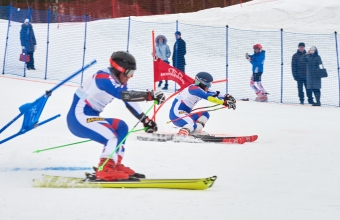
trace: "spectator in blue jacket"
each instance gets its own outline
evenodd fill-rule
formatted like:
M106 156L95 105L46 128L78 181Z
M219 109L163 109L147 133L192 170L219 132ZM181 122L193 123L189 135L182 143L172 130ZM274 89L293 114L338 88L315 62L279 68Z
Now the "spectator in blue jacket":
M169 64L168 58L170 57L171 53L171 52L168 45L167 44L167 39L166 37L162 35L158 35L155 40L156 45L155 48L155 52L157 57L168 64ZM163 88L163 90L168 90L168 80L165 80L165 85ZM158 86L159 87L161 87L162 81L159 81Z
M35 70L34 63L34 55L33 55L36 49L36 40L32 25L29 21L29 19L25 19L25 20L21 27L20 35L20 39L23 52L30 56L30 61L26 63L27 70Z
M246 53L246 58L252 65L252 71L253 73L251 78L250 83L251 88L255 91L256 95L256 97L255 101L261 101L263 102L268 100L267 98L267 94L268 94L265 90L261 82L261 77L263 72L263 68L265 57L265 52L266 51L262 50L262 45L260 44L255 44L253 47L254 51L254 55L248 55L250 54ZM257 86L255 86L255 81L256 83Z
M300 100L300 104L304 104L304 95L303 86L305 87L308 99L308 103L310 104L314 104L313 98L312 91L311 89L307 89L306 72L307 74L307 63L302 60L301 59L302 56L306 54L305 48L305 44L302 42L298 44L298 48L297 52L293 55L292 60L291 69L292 67L292 72L294 79L297 83L298 89L298 95Z

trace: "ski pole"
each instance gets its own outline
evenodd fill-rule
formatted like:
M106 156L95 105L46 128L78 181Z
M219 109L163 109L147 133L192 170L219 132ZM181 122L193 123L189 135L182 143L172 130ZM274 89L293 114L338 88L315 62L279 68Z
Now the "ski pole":
M215 107L221 105L219 104L215 104L217 105L209 106L201 107L193 109L192 111L195 111L201 109L210 108Z
M143 117L140 119L139 120L135 125L127 134L121 141L114 150L104 162L104 163L97 168L99 169L97 170L102 171L104 166L109 160L110 159L111 159L114 153L120 148L123 143L131 133L135 132L134 130L139 123L147 117L147 115L153 108L158 102L156 101L154 101L153 105L146 111L144 117Z
M191 113L181 117L179 117L175 119L171 120L165 123L168 124L170 123L186 117L190 116L194 114L198 113L200 112L193 112L195 113ZM224 107L220 107L215 109L208 110L205 112L209 112L218 110L228 107L226 106L222 106Z
M84 141L76 142L68 144L57 146L49 148L42 149L40 150L36 150L32 152L34 153L39 153L43 151L46 151L55 149L65 147L74 145L83 143L93 141L91 140L86 140ZM133 131L134 132L142 131L146 129L144 128L142 129L141 129Z
M177 118L171 121L168 121L167 124L171 122L175 121L188 116L194 114L198 112L193 112L194 111L201 109L210 108L212 108L220 105L218 103L217 105L209 106L202 107L196 108L192 110L192 113L189 114L179 118Z

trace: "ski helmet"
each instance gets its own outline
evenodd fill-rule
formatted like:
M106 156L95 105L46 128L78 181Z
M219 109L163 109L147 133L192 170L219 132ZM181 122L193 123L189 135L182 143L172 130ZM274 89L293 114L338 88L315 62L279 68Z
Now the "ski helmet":
M207 72L200 72L196 74L195 79L195 84L202 88L203 89L207 88L206 87L210 88L211 86L211 82L212 84L213 79L212 75Z
M262 45L260 44L255 44L253 47L254 50L257 49L261 50L262 49Z
M125 75L125 76L130 77L133 75L136 69L136 61L133 55L127 52L123 51L117 51L112 54L110 59L110 63L112 67Z

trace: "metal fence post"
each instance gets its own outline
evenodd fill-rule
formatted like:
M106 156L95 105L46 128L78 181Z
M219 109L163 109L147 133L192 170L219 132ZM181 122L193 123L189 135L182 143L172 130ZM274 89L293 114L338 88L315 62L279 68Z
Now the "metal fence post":
M131 18L129 15L128 26L128 32L127 43L127 47L126 51L129 52L129 48L130 34L130 28Z
M281 33L280 31L281 35L281 92L280 103L283 103L283 67L284 63L283 58L283 30L281 27Z
M228 80L227 82L226 83L226 94L230 93L228 91L228 84L229 79L228 76L228 64L229 66L228 61L228 36L229 38L228 34L228 30L229 28L227 24L226 27L226 79Z
M176 52L175 63L172 65L176 68L177 68L178 58L178 40L176 35L175 51L173 51L174 54L176 50ZM178 30L178 20L176 20L176 33ZM174 91L176 92L177 88L176 87L176 82L175 85Z
M48 18L47 25L48 23L47 38L47 44L46 53L46 57L45 72L45 80L47 79L47 75L48 61L48 56L49 42L49 38L50 22L50 14L51 12L49 7L48 9Z
M5 74L5 70L6 58L8 43L8 37L9 33L10 21L12 8L12 4L10 2L8 17L8 25L6 39L5 49L4 54L3 69L2 74Z
M339 89L338 93L339 103L339 108L340 106L340 70L339 61L338 46L338 38L336 30L335 32L335 36L336 52L337 62L338 78L338 91Z
M87 28L88 16L86 13L85 18L85 26L84 41L84 46L83 50L84 49L83 53L83 57L82 68L84 67L85 58L86 50L86 42L87 32ZM82 70L81 79L81 85L83 81L83 76L84 70Z

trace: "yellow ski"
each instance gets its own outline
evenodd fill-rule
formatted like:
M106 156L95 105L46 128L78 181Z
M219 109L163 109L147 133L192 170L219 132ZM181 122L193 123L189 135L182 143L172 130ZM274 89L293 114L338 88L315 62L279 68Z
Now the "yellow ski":
M98 181L84 181L80 178L73 178L61 177L57 178L52 176L50 179L46 178L46 174L42 180L34 179L33 184L34 187L60 188L155 188L176 189L180 189L203 190L209 188L212 186L217 178L217 176L209 177L210 178L192 179L145 179L137 181L118 181L114 182Z

